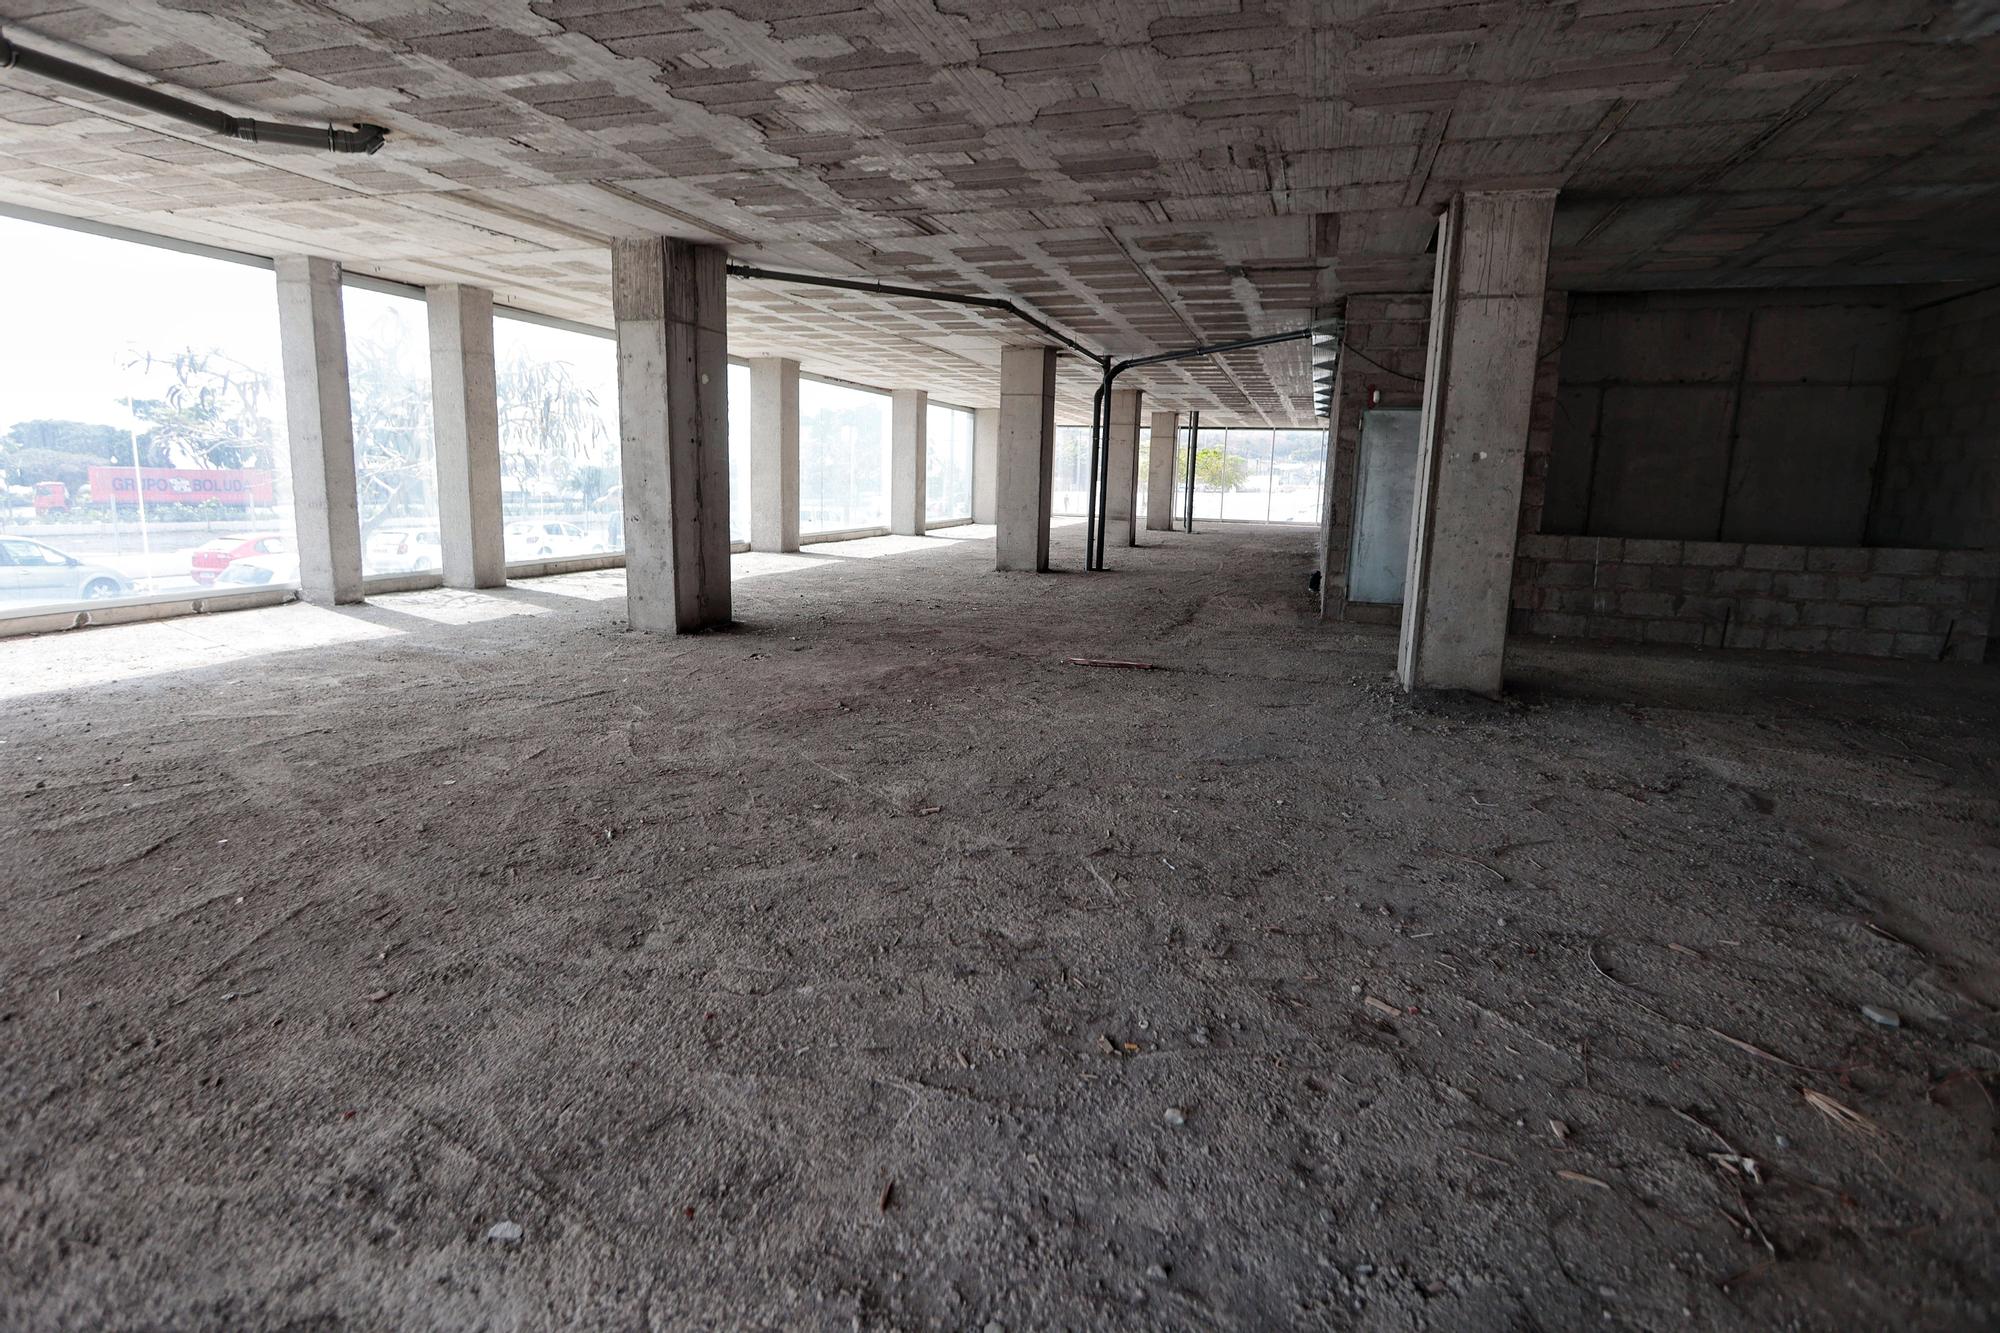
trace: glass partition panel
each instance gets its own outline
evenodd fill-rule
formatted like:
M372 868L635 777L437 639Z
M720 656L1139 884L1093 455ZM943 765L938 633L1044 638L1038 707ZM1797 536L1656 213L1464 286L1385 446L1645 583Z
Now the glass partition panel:
M1088 513L1088 485L1090 462L1090 430L1088 426L1058 426L1056 430L1053 477L1052 512L1057 515L1082 516Z
M622 551L622 492L619 461L615 342L610 339L506 317L495 318L494 336L506 560L513 562Z
M206 587L295 583L297 574L273 274L268 269L0 217L0 254L6 255L7 316L0 320L0 616L63 603L126 596L184 596Z
M1279 430L1275 434L1272 474L1270 519L1275 522L1318 523L1321 514L1327 435L1326 430Z
M727 374L728 447L730 480L730 539L732 543L748 543L750 539L751 487L750 467L751 445L751 403L750 370L747 365L730 363Z
M1273 431L1260 429L1231 428L1227 432L1227 450L1223 468L1222 518L1230 520L1268 522L1272 439Z
M928 407L926 427L926 522L944 523L970 519L972 512L972 479L975 420L972 411L933 404Z
M440 571L442 567L426 308L422 300L348 285L343 292L364 576Z
M888 481L891 441L891 396L801 377L800 390L800 521L802 533L811 534L884 527L888 525Z

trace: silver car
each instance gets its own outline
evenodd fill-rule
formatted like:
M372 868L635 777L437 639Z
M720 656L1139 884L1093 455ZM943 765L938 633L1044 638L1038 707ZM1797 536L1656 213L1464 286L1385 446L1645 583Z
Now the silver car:
M119 572L107 566L82 562L33 539L0 535L0 602L56 603L127 596L133 592L130 582Z

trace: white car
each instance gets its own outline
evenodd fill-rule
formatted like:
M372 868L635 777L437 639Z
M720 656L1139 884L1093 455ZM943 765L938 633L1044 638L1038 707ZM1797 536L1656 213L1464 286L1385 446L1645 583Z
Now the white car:
M367 540L364 562L365 572L370 575L385 575L419 572L433 572L443 569L441 538L437 528L381 528L370 534Z
M535 520L509 523L505 531L506 558L512 560L565 557L600 553L608 549L602 537L588 531L576 523L558 520Z
M299 561L296 555L275 554L239 558L230 562L215 579L211 586L218 592L241 591L250 588L272 586L296 586L299 579Z

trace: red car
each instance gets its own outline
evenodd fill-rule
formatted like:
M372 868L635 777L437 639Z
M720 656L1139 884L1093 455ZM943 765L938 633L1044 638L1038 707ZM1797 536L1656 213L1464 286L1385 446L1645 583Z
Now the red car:
M274 534L243 538L229 537L213 539L195 550L191 558L191 574L195 583L206 586L214 584L221 573L235 560L246 557L290 553L288 538Z

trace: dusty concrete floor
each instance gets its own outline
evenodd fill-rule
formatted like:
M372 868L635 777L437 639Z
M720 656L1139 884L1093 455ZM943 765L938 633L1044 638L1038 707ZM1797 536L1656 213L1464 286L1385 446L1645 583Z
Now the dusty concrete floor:
M2000 1319L1995 1126L2000 673L1979 668L1518 645L1512 702L1411 707L1390 690L1391 633L1311 623L1300 532L1238 529L1172 537L1105 575L995 576L978 531L748 563L735 633L672 641L622 633L615 573L479 594L417 594L338 614L299 607L1 645L0 1324L10 1328L773 1327L1976 1328ZM1157 672L1068 667L1067 656L1146 658Z

